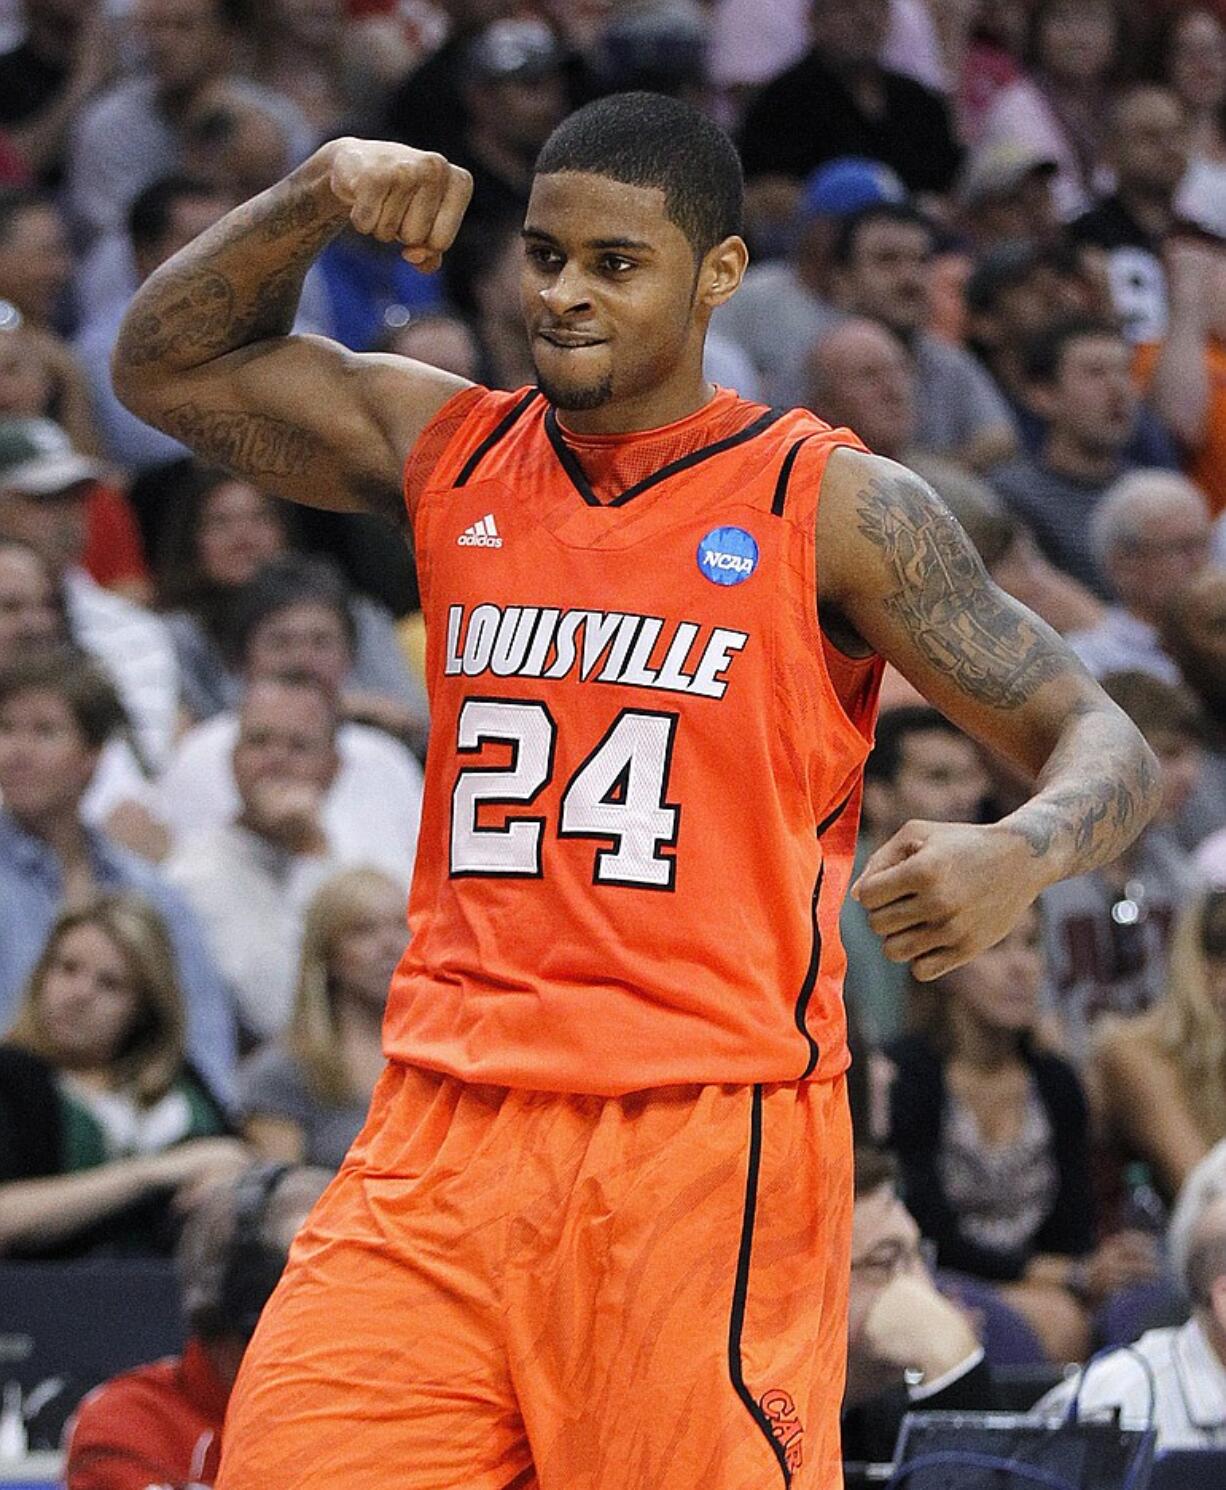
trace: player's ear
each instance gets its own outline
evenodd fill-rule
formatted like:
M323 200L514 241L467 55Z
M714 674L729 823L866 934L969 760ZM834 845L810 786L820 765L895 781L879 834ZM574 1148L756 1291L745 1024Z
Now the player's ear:
M740 285L748 264L748 252L744 239L732 234L710 249L704 257L698 274L697 298L711 309L727 301Z

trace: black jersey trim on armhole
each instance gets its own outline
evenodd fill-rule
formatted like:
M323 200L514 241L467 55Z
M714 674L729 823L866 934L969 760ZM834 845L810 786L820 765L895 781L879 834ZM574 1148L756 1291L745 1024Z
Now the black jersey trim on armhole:
M801 448L813 435L806 435L792 444L782 464L776 484L771 507L771 514L780 518L784 513L788 488L794 464Z
M817 981L822 951L822 936L819 916L821 895L824 885L825 862L824 853L819 867L811 900L812 938L810 961L795 1006L795 1023L809 1050L809 1057L799 1079L807 1079L815 1070L820 1058L820 1050L807 1026L807 1011ZM817 828L815 836L819 841L841 816L851 799L851 791Z
M735 1281L729 1322L728 1353L729 1375L734 1389L769 1444L779 1464L785 1489L790 1486L792 1477L783 1447L773 1433L769 1420L744 1381L741 1353L742 1336L747 1302L761 1156L763 1092L760 1084L752 1088L750 1136L745 1195Z
M472 453L465 463L453 485L453 489L463 487L470 479L480 463L489 452L508 432L539 394L539 389L533 387L511 408Z

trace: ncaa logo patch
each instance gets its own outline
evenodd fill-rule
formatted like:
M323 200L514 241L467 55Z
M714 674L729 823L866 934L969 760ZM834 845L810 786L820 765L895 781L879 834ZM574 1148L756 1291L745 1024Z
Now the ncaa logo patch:
M757 567L759 552L754 536L742 528L729 526L712 529L699 543L696 556L699 570L710 582L723 586L739 584L750 577Z

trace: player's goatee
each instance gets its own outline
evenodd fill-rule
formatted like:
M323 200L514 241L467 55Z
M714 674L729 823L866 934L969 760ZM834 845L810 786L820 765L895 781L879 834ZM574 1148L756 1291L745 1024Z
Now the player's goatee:
M580 387L561 387L542 374L538 366L537 371L537 383L545 397L557 408L564 411L584 411L600 408L609 402L613 394L612 378L609 374L598 382Z

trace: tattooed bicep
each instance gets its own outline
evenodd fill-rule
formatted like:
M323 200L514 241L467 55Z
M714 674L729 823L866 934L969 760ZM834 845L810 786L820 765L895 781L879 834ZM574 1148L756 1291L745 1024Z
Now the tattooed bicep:
M981 704L1006 711L1024 705L1046 681L1078 667L1073 657L1046 624L994 585L969 538L933 490L918 477L898 467L897 473L877 473L861 484L855 498L856 527L875 552L879 581L876 603L884 607L886 641L880 648L907 672L905 659L892 655L888 635L901 629L924 665L953 682L962 693ZM857 616L856 623L877 644L870 616Z

